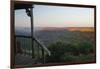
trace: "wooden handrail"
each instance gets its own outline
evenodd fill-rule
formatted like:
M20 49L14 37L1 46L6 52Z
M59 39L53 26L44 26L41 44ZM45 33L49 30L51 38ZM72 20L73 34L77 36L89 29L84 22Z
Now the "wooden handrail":
M35 40L44 51L45 51L50 57L51 53L45 45L37 39L35 38L32 39ZM15 35L15 37L19 37L28 38L33 38L31 36L19 35Z
M44 49L49 56L51 55L51 53L45 45L37 39L35 38L33 39Z

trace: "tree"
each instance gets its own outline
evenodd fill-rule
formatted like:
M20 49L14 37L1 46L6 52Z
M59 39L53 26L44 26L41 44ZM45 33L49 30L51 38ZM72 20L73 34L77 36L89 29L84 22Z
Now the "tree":
M92 43L91 43L88 41L82 41L79 45L79 49L80 53L84 54L88 54L93 52L93 47Z

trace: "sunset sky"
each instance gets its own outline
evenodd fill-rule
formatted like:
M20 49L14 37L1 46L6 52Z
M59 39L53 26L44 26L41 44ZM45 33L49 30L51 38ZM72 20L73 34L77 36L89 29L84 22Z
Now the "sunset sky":
M76 7L68 7L54 6L38 5L34 5L33 11L34 21L34 26L37 27L94 27L94 9L92 8L84 8L80 7L82 8ZM16 27L30 27L30 18L26 15L25 10L19 10L15 11L15 23Z

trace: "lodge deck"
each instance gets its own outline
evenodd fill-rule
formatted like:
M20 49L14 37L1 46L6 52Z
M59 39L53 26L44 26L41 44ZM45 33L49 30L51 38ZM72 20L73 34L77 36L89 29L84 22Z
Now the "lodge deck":
M15 65L31 65L36 64L36 60L34 59L32 59L32 57L28 55L21 54L17 54L15 57Z

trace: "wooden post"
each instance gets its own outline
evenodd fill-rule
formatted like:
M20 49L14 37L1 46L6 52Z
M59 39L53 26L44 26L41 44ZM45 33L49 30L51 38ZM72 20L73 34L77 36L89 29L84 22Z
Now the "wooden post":
M35 56L34 51L34 37L33 32L34 34L33 29L33 6L32 4L30 8L26 8L26 12L29 17L30 17L31 25L31 34L32 46L32 58L36 57Z
M33 37L34 39L33 30L33 8L34 7L30 8L30 10L31 18L30 16L31 22L31 31L32 43L32 58L34 58L35 57L34 52L34 42Z
M42 53L43 61L43 65L45 62L45 53L42 47Z

